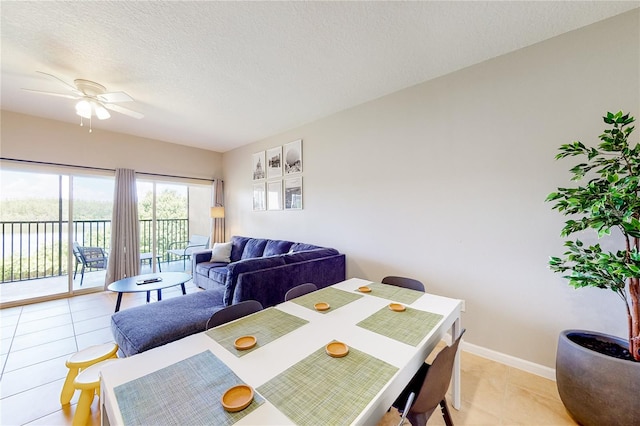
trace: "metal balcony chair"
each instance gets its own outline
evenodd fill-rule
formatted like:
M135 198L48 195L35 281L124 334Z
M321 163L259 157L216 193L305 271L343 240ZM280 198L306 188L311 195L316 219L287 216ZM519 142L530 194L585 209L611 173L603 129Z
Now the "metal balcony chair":
M317 290L317 286L312 283L305 283L292 288L286 292L284 300L288 301L295 298Z
M224 324L251 314L262 310L263 306L260 302L253 300L247 300L223 308L213 314L207 322L206 326L206 330Z
M89 247L79 246L78 242L73 242L73 253L76 261L73 278L76 278L78 266L82 264L80 286L82 286L84 277L85 269L107 269L108 257L104 250L100 247Z
M446 347L439 352L431 365L424 363L392 406L400 409L404 407L410 394L416 394L415 402L411 406L407 418L413 426L425 426L429 418L438 406L440 407L446 426L453 426L446 399L446 393L450 385L455 357L462 337L466 330L464 328L458 337L452 345Z
M196 235L192 235L188 241L182 241L170 243L167 252L167 264L170 260L171 255L183 258L183 267L186 271L186 260L195 252L204 250L208 247L210 238L209 236Z
M420 281L410 278L395 276L388 276L382 279L382 283L385 284L393 285L410 289L418 291L425 292L425 287Z

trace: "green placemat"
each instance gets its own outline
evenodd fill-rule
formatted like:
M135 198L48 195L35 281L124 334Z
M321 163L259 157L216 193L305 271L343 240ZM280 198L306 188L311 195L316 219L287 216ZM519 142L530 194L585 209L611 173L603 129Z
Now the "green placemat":
M208 330L205 334L216 341L232 353L239 357L244 355L275 340L284 335L308 323L308 321L289 314L274 308L268 308L259 312L236 321ZM252 335L256 337L258 343L252 349L239 351L234 346L234 342L238 337Z
M393 339L410 345L415 346L424 338L443 317L439 314L436 314L407 307L405 311L401 312L397 312L393 311L387 307L385 307L358 323L358 326Z
M125 425L145 425L160 424L165 425L212 424L225 426L233 424L264 403L264 398L254 392L254 401L245 409L235 413L227 413L222 406L220 398L228 388L243 382L221 361L208 350L177 363L116 387L114 391Z
M330 309L323 311L317 311L323 313L328 313L352 302L363 296L351 293L331 287L327 287L322 289L312 292L291 300L291 301L307 308L315 311L314 305L320 302L324 302L330 304Z
M333 358L327 355L324 346L306 358L283 372L257 389L265 398L298 425L350 425L371 400L397 371L396 367L351 347L347 356L340 358Z
M372 283L364 285L372 290L372 291L366 294L378 297L405 304L411 304L425 294L424 292L386 284L378 283ZM359 293L356 286L354 290Z

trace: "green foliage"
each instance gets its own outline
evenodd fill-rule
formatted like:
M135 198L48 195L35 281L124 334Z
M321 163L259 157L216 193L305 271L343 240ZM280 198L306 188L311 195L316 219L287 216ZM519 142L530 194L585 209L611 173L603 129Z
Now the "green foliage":
M166 189L157 194L156 207L156 219L188 219L188 198L173 190ZM141 220L148 219L152 219L153 198L153 194L150 190L139 202L139 217Z
M618 229L622 235L622 246L615 252L604 252L599 243L588 247L578 239L564 242L567 250L562 257L551 257L549 264L552 271L565 274L569 284L577 288L589 286L611 290L619 294L626 303L627 295L625 289L630 279L640 278L640 258L639 249L640 227L640 205L639 186L640 164L640 145L630 146L629 137L635 128L629 125L634 122L634 118L628 114L608 112L603 121L611 126L599 136L600 142L597 148L590 148L578 141L562 145L555 159L580 156L584 157L583 161L570 169L573 181L578 182L585 178L589 179L584 185L571 188L559 188L548 196L546 201L554 202L553 208L570 217L561 231L561 236L567 237L575 233L590 230L595 232L599 238L611 235L611 229Z
M11 221L23 222L32 221L58 221L60 208L59 200L55 197L50 199L29 199L3 200L0 212L0 221L6 222ZM74 203L74 220L111 220L112 212L112 203L107 201L76 200ZM66 201L62 204L63 212L63 217L66 221L67 215L67 205Z

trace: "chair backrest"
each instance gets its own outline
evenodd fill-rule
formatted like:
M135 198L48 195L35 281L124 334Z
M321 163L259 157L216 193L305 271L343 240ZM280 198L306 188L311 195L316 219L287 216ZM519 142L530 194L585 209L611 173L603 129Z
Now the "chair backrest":
M444 400L451 380L454 362L456 353L463 334L467 330L463 329L458 337L452 345L446 347L439 352L428 370L421 388L410 411L414 413L430 413Z
M81 253L79 244L76 242L74 242L73 245L73 253L75 257L78 262L83 262L84 260Z
M188 243L189 246L208 246L209 242L209 236L195 235L191 235L190 239Z
M420 281L410 278L395 276L388 276L382 279L382 283L415 290L418 291L425 292L425 287Z
M286 292L284 300L287 301L303 295L317 290L317 286L312 283L304 283L292 288Z
M208 321L206 327L207 330L211 328L215 327L262 310L263 306L260 302L253 300L248 300L231 305L223 308L213 314Z

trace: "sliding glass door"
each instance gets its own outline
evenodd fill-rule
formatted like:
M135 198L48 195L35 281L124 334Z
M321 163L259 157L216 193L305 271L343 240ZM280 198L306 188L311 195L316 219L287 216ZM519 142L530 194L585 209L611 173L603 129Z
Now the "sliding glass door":
M190 272L190 263L187 258L170 253L180 249L186 247L191 235L210 235L210 225L208 217L208 211L211 195L211 187L207 185L199 185L176 183L160 181L137 180L138 198L138 212L140 219L140 233L142 264L141 273L164 271L185 271Z
M0 172L0 226L2 230L2 265L0 286L0 303L4 304L68 294L72 291L104 286L104 271L109 248L111 211L113 202L113 178L76 176L61 174L29 171L7 170L3 168ZM85 262L86 256L99 250L105 254L105 262Z
M72 173L50 172L46 169L9 169L3 166L0 172L0 227L2 231L2 268L0 272L0 307L91 291L101 291L104 287L107 264L111 249L111 225L114 191L114 176L80 174L75 168ZM168 250L185 247L191 235L210 235L209 207L211 203L211 185L147 180L137 177L139 210L141 251L141 272L162 271L190 271L190 258L170 255Z

